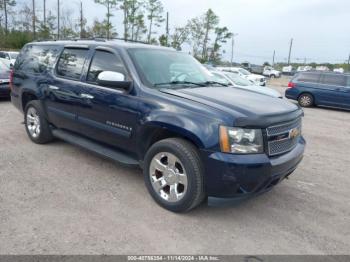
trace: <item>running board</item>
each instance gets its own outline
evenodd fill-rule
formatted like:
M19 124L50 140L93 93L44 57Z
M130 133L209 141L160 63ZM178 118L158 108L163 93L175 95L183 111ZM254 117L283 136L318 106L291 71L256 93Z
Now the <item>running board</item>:
M54 129L52 132L53 136L57 138L65 141L71 144L76 145L85 149L93 152L101 156L127 166L140 166L140 162L136 160L128 155L124 153L106 146L102 145L87 138L82 137L78 135L68 131L58 129Z

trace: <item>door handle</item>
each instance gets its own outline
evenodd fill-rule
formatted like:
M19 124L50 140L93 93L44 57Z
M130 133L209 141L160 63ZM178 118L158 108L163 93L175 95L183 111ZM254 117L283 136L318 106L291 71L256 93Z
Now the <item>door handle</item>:
M80 93L80 96L81 98L92 99L94 98L94 96L87 94L82 93L81 95Z
M49 84L49 89L54 90L59 90L59 87L54 86L50 85Z

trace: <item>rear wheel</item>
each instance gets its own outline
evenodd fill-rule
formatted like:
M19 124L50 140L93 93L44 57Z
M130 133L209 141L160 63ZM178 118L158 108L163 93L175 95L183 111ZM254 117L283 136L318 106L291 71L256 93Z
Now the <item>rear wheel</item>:
M308 94L301 94L298 99L299 105L303 107L310 107L314 105L314 99L312 95Z
M44 116L44 112L42 106L40 102L36 100L28 102L25 108L25 115L24 120L26 131L30 139L35 143L40 144L44 144L49 142L53 140L51 130L48 122Z
M190 143L185 140L176 138L171 138L160 141L153 145L147 153L145 159L144 175L145 183L149 192L155 201L164 208L174 212L186 212L198 206L203 200L205 196L204 190L203 173L202 163L196 148Z

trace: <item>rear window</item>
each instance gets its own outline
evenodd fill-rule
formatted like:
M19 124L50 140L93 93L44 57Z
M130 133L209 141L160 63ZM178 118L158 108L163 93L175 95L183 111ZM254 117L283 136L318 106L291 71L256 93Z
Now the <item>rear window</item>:
M55 62L59 54L59 46L46 46L42 45L38 46L32 45L26 45L23 49L17 59L14 68L17 70L23 71L27 73L31 73L35 74L42 73L48 70L53 68Z
M321 83L327 85L344 86L345 86L347 81L347 77L344 75L328 74L324 74L322 78Z
M296 81L303 82L314 83L318 83L320 78L320 73L301 73L296 77Z
M58 62L57 71L57 75L67 78L78 80L80 79L88 50L86 49L72 49L66 48L61 55Z

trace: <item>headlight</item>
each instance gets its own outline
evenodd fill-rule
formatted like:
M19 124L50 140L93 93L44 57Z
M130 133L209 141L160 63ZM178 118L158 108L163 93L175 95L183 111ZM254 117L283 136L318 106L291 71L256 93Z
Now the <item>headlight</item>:
M261 129L247 129L232 127L220 126L220 141L221 151L225 153L246 154L254 154L263 153L263 140L262 133Z

